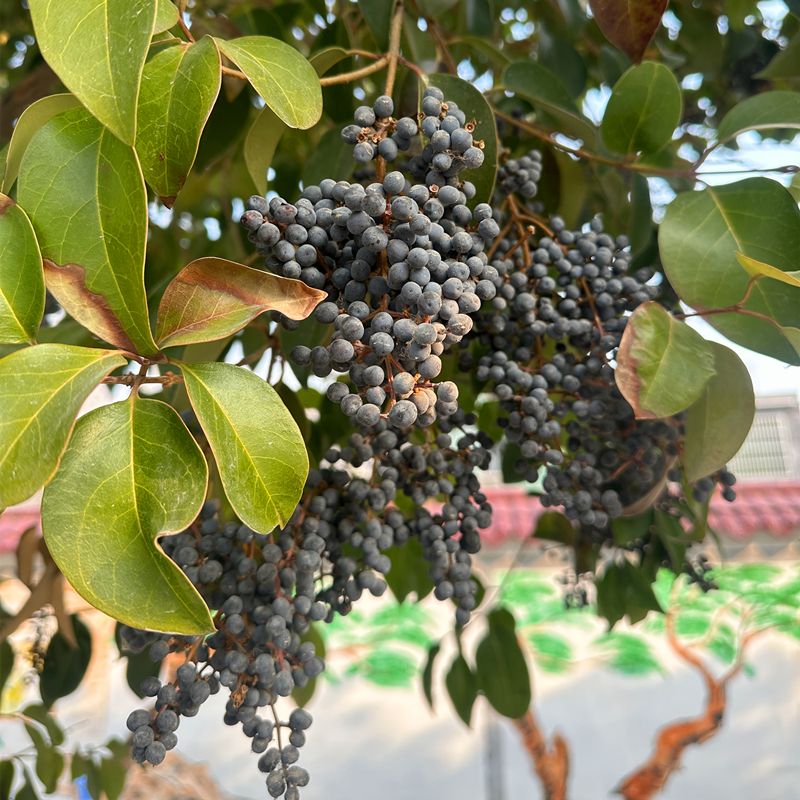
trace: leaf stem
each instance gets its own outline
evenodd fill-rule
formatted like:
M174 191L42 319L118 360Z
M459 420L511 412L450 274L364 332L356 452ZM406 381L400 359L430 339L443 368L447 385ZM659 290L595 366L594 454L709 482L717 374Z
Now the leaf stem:
M358 79L379 71L385 67L389 62L388 57L384 56L377 61L361 69L333 76L320 78L320 84L323 86L335 85L349 83Z
M223 74L245 81L249 81L246 75L240 71L223 66L221 68Z
M179 10L178 24L190 43L194 43L195 39L193 35L188 27L185 22L183 16L185 5L183 2ZM223 66L223 72L225 69Z

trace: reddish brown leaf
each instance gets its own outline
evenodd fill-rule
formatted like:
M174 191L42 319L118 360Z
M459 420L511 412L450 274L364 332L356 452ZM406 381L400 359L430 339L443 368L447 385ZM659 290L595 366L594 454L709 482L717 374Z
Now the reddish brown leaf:
M161 347L212 341L235 333L264 311L276 310L293 319L305 319L326 296L324 291L313 289L300 281L284 278L220 258L206 257L194 261L181 271L168 286L160 303L157 320L156 339Z
M647 47L658 29L669 0L591 0L591 8L598 25L608 40L626 54L634 64L640 63Z
M90 291L85 284L85 269L77 264L68 264L60 266L48 259L44 259L43 263L46 285L55 298L76 321L105 341L125 351L137 352L136 348L104 296Z

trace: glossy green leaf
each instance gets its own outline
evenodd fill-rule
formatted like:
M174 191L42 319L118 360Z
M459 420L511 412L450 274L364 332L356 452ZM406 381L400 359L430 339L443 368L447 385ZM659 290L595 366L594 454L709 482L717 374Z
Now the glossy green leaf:
M769 265L743 255L740 253L736 253L736 257L740 264L751 277L765 277L782 282L794 287L800 287L800 271L785 272Z
M193 521L204 502L208 471L204 456L175 410L160 401L138 398L96 409L79 420L55 478L45 489L42 504L43 533L54 559L75 590L96 608L133 627L183 634L199 634L215 630L207 606L185 575L155 542L156 537L181 531Z
M591 147L595 144L596 130L593 125L581 115L570 94L555 74L534 61L517 61L508 65L504 71L501 79L502 87L529 101L538 110L543 110L552 117L564 133L578 137Z
M26 716L42 724L47 731L51 743L55 746L59 746L64 743L65 739L64 732L59 725L54 714L50 713L45 705L40 703L35 703L25 707L22 712Z
M49 707L57 700L70 694L76 690L83 679L91 659L92 649L92 636L90 630L77 614L71 615L73 628L78 646L74 647L69 643L59 630L52 636L44 657L44 664L40 676L39 687L43 702Z
M314 69L318 76L322 76L332 67L346 58L350 55L349 51L341 47L333 46L317 52L309 58L309 62Z
M34 343L44 310L45 293L41 254L31 223L24 211L7 196L0 193L0 342L16 344Z
M216 100L221 83L221 65L219 53L213 38L206 36L196 43L166 48L154 56L147 64L143 72L138 109L138 131L136 141L136 149L145 179L167 207L171 207L178 193L182 188L195 160L201 134Z
M630 199L630 208L629 235L631 251L635 256L643 252L651 244L653 227L652 214L652 205L648 180L641 173L632 173L632 189Z
M459 717L466 725L470 727L472 710L477 697L478 687L476 678L462 654L458 654L452 663L445 678L445 685L454 707Z
M384 51L388 50L389 44L389 31L394 0L358 0L359 9L370 31L375 39L379 50Z
M296 423L272 387L253 373L240 367L222 363L181 364L190 400L215 456L226 495L240 519L256 531L269 534L276 526L286 524L300 498L308 470L308 459L304 442Z
M250 175L258 191L262 196L266 196L268 188L268 181L267 176L277 146L287 127L269 107L265 106L259 113L249 130L244 145L244 158Z
M497 134L494 116L490 107L483 95L474 85L455 76L438 74L431 78L430 83L439 87L443 92L445 97L453 100L464 113L468 121L475 119L476 126L473 132L474 142L484 142L483 152L484 156L483 166L476 170L466 170L459 173L459 177L472 182L476 188L476 195L468 203L472 209L476 204L490 201L495 182L498 154Z
M42 251L47 287L71 316L97 335L120 348L145 355L157 352L149 327L144 282L144 260L147 231L147 195L135 151L121 142L81 107L59 113L41 127L33 137L21 162L17 201L30 217Z
M433 591L435 584L428 575L429 565L424 558L422 548L418 539L412 538L405 545L390 548L384 552L390 558L392 566L390 572L384 576L390 589L399 603L403 603L406 598L413 592L418 602Z
M156 338L160 347L172 346L221 339L238 331L264 311L276 310L292 319L305 319L327 295L324 291L313 289L301 281L289 279L223 259L208 257L196 260L183 269L171 282L163 295L158 311Z
M170 0L157 0L156 7L156 11L153 34L163 33L177 25L179 20L179 11L177 6Z
M722 186L708 187L702 191L681 193L667 208L666 216L659 229L660 254L668 279L682 300L699 312L730 307L743 300L750 278L735 256L737 252L789 274L798 269L797 254L800 250L800 210L789 192L777 182L766 178L757 177ZM768 321L749 315L731 312L708 315L706 320L736 344L799 366L800 357L782 332ZM768 316L783 327L798 327L798 309L800 305L800 288L760 279L754 285L744 308Z
M115 368L126 364L122 356L112 351L91 349L58 344L43 344L15 352L0 361L0 408L4 409L0 421L0 509L24 501L50 480L55 472L82 403L99 382Z
M478 646L475 658L476 670L480 687L490 704L499 714L514 719L522 717L528 710L531 700L531 689L528 668L513 626L513 618L508 611L501 609L490 613L488 618L489 626L488 633Z
M80 106L80 102L73 94L55 94L43 98L28 106L18 119L13 131L6 159L2 184L2 191L8 193L17 179L23 155L34 134L48 121L58 113Z
M559 542L565 544L572 544L575 537L575 533L572 524L561 512L555 511L545 511L537 518L536 527L532 535L535 538Z
M604 144L612 151L623 155L641 152L653 153L661 149L671 138L680 121L682 109L681 90L673 73L662 64L649 61L630 68L615 85L604 114L601 129Z
M435 661L440 651L441 647L441 643L435 643L429 648L426 663L422 675L423 691L426 699L431 709L434 710L434 704L432 691L433 671Z
M607 620L611 629L625 615L627 604L627 587L625 579L625 571L614 563L604 569L603 576L595 579L597 606L598 615Z
M14 762L11 760L2 760L0 763L0 800L9 800L12 784L14 780L15 774Z
M747 130L767 130L779 128L800 129L800 93L789 91L773 91L754 95L737 104L725 116L719 124L717 135L718 141L725 141Z
M616 383L620 391L633 408L637 418L657 418L669 416L685 409L697 400L715 372L714 353L706 340L684 322L676 319L659 304L651 301L640 305L629 319L624 332L617 357Z
M709 342L714 354L716 374L711 378L700 396L687 410L685 442L682 457L687 479L693 481L711 474L728 463L740 449L750 430L755 415L755 399L752 381L745 365L735 352L721 344Z
M38 45L44 57L65 85L97 119L125 144L133 145L136 132L136 108L141 76L154 28L156 13L156 0L71 0L67 2L52 2L48 0L30 0L30 9Z
M266 103L288 127L304 129L310 128L319 120L322 110L322 100L321 87L315 70L303 56L293 47L276 39L262 36L252 36L229 40L216 40L220 50L235 63L248 78Z
M640 62L650 42L661 24L662 17L667 7L668 0L591 0L591 9L596 22L607 39L629 57L634 64Z

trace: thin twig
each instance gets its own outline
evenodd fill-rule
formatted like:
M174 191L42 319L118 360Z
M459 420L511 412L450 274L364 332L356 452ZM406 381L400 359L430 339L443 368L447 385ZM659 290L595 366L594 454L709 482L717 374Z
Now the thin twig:
M400 49L403 17L403 0L397 0L390 26L390 39L388 57L388 67L384 94L390 96L393 90L397 68Z
M245 81L248 80L247 76L243 73L237 70L222 66L221 69L223 74Z
M358 79L379 71L385 67L389 62L388 58L384 56L377 61L361 69L338 75L320 78L320 85L325 86L343 84L349 83Z

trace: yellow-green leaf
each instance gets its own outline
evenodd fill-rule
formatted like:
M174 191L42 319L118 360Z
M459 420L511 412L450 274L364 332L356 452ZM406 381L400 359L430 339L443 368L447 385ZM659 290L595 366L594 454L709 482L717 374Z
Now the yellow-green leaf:
M295 48L279 40L262 36L250 36L231 40L216 40L220 50L235 63L247 77L268 106L290 127L304 129L310 128L319 120L322 110L322 96L320 83L314 68Z
M709 381L700 396L687 410L685 443L682 458L687 480L694 481L711 474L727 464L738 452L750 430L755 415L755 399L752 382L746 366L732 350L718 343L709 342L714 354L714 365L716 372Z
M160 401L137 398L96 409L79 420L55 478L46 488L42 503L43 536L54 559L75 590L93 606L124 623L136 627L180 634L201 634L215 630L207 605L177 565L163 553L155 538L180 531L195 519L205 498L208 470L203 454L175 410Z
M66 311L93 333L120 348L149 356L157 351L150 329L144 283L144 260L147 232L147 194L135 150L124 144L81 107L59 113L42 126L32 138L21 163L17 201L30 217L42 251L47 286Z
M305 319L327 295L324 291L311 288L301 281L284 278L220 258L207 257L196 260L183 269L168 286L160 303L157 321L156 337L161 347L215 340L234 334L261 313L275 309L292 319Z
M696 400L715 373L714 354L706 340L684 322L676 319L657 302L647 302L638 307L629 319L621 341L617 358L616 383L620 391L633 408L637 418L663 418L684 410Z
M73 94L57 94L45 97L37 101L24 110L14 127L6 158L2 188L3 192L8 193L17 179L22 158L27 147L35 133L51 118L62 111L80 106L80 102Z
M44 311L45 294L41 255L31 223L24 211L7 196L0 193L0 342L14 344L33 343Z
M287 127L269 107L265 106L260 112L247 134L244 145L244 159L250 175L258 191L262 196L266 196L268 188L268 181L267 176L275 151L280 140Z
M143 73L138 109L138 131L136 141L136 149L145 179L168 208L172 206L194 163L201 134L215 102L221 85L221 65L219 53L213 38L206 36L194 44L170 47L155 55L147 64Z
M178 7L169 0L157 0L153 35L165 32L178 24L179 16L179 12Z
M52 478L68 440L77 414L83 401L101 380L115 368L126 364L125 359L118 353L59 344L45 344L16 351L0 361L0 503L0 509L24 501Z
M791 286L800 287L800 271L785 272L769 265L746 256L740 253L736 253L736 257L740 264L747 272L752 277L764 276L787 284Z
M276 526L287 523L300 498L308 470L308 459L304 443L297 424L272 387L249 370L223 363L181 364L189 398L214 454L226 495L239 518L256 531L269 534Z
M141 76L153 32L156 13L156 0L70 0L63 2L48 0L30 0L29 4L37 42L43 56L64 84L96 118L124 143L133 145L136 132L136 108Z

